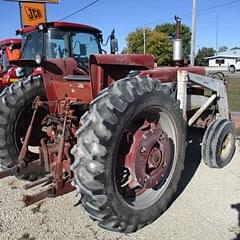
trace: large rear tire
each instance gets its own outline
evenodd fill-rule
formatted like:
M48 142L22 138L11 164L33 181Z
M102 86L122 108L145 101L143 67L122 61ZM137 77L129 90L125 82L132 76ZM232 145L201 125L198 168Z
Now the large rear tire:
M32 104L37 95L45 99L45 95L44 86L41 77L28 77L15 83L4 89L0 96L0 167L4 169L12 167L16 164L21 147L28 127L33 113ZM42 118L47 114L48 110L41 108L37 113L33 128L32 133L29 144L33 149L40 145L40 141L42 134L40 125ZM32 151L29 149L27 153L27 160L31 161L38 158L38 155L36 151Z
M124 232L133 232L152 222L165 211L173 199L184 165L186 129L178 102L172 98L168 87L162 86L160 82L147 78L133 77L123 79L116 82L103 91L90 105L90 109L81 119L82 126L77 133L77 143L72 150L75 158L72 168L75 177L74 182L78 192L82 197L82 205L93 220L97 220L100 226L111 231Z

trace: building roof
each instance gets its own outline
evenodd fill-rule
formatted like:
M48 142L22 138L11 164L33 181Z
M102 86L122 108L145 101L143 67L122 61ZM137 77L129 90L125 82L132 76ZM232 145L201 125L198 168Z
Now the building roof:
M240 57L240 55L236 56L238 55L216 55L212 56L203 58L207 60L216 59L221 59L219 58L224 59L222 58L227 59L239 59Z
M218 51L217 55L236 55L240 56L240 49L234 49L230 50L230 49L225 51L219 52Z
M234 50L230 50L219 52L217 52L216 55L208 57L207 57L204 59L211 60L209 59L225 58L237 59L240 58L240 49L232 49Z

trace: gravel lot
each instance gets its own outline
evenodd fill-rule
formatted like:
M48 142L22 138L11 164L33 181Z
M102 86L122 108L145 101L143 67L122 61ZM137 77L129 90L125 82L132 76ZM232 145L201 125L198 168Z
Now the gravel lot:
M74 192L67 195L25 208L20 200L23 192L22 187L25 182L17 180L13 177L9 177L0 181L0 239L5 240L9 239L14 240L37 240L48 239L53 240L70 239L92 239L103 240L114 239L118 240L129 239L135 239L198 240L227 240L240 239L240 157L239 150L237 150L234 159L226 168L219 170L210 169L200 162L199 157L199 153L196 149L197 144L193 142L188 151L188 158L186 161L186 166L177 198L166 212L152 224L147 226L136 233L127 235L114 233L106 231L100 228L92 221L88 217L80 207L73 207L75 200Z

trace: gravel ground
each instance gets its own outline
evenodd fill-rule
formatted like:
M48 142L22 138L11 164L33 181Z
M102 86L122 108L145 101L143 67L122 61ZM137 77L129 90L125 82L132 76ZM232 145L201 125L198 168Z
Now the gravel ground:
M227 240L240 239L240 157L239 150L237 150L234 159L226 168L219 170L210 169L200 162L197 152L188 152L189 157L186 162L185 170L177 198L166 212L152 224L135 233L127 235L110 232L104 230L100 228L92 221L88 217L80 207L73 207L75 199L74 192L67 195L25 208L20 200L23 192L22 187L25 182L17 180L13 177L9 177L0 181L0 240L37 240L48 239L53 240L70 239L92 239L103 240L113 239L117 240L132 239L138 239L195 240L199 239L210 240Z

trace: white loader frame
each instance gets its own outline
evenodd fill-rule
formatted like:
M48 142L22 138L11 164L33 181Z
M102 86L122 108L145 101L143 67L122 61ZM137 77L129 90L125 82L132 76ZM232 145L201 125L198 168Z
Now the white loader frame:
M186 121L187 119L187 111L190 107L190 110L197 101L199 105L199 100L200 98L203 102L200 107L195 113L188 121L188 126L192 126L193 124L210 105L217 99L217 104L219 112L219 118L223 118L228 119L230 118L230 114L229 109L226 87L223 80L213 78L196 74L191 73L185 70L178 70L177 79L177 98L180 102L180 107L183 111L183 116ZM199 96L189 95L187 93L187 88L190 83L194 83L205 88L210 90L214 92L210 97Z

